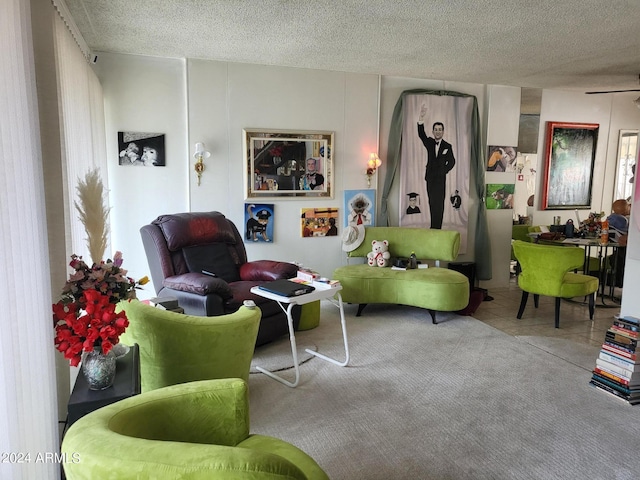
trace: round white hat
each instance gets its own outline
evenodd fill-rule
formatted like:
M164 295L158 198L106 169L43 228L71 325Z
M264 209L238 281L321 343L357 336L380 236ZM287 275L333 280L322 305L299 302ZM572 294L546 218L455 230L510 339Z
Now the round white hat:
M342 250L346 252L350 252L354 250L359 247L362 243L364 239L365 235L365 229L363 225L350 225L345 228L342 237Z

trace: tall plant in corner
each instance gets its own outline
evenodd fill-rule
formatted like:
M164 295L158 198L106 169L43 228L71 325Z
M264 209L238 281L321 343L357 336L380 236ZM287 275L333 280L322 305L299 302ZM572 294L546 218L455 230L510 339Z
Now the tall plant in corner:
M137 281L127 276L127 270L122 268L122 254L117 251L112 259L102 260L106 249L109 229L108 222L109 209L105 205L105 191L98 170L88 171L83 181L79 179L77 188L78 200L74 203L85 229L87 245L93 261L91 268L80 256L72 255L69 265L74 271L64 285L60 300L53 305L53 315L55 334L54 344L74 366L78 365L83 351L89 352L99 346L103 354L107 354L119 340L119 336L124 332L129 323L125 313L115 311L118 302L135 298L135 289L149 281L146 276Z
M105 206L104 199L105 194L103 185L97 168L87 172L84 180L80 179L76 188L78 200L74 202L75 207L79 214L79 218L85 229L87 236L86 240L88 249L92 260L94 264L100 262L103 258L107 246L109 229L108 221L109 209Z

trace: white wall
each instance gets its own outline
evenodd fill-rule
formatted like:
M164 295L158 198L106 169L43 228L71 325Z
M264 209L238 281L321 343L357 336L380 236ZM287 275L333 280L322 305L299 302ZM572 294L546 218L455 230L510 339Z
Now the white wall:
M329 277L345 257L341 250L340 236L301 238L300 216L301 208L327 207L340 208L339 229L341 233L344 219L343 194L344 189L366 188L364 172L369 153L377 151L379 79L377 75L370 75L197 60L188 60L189 146L191 152L196 142L205 142L212 155L206 162L206 168L199 187L194 173L189 176L191 211L219 210L234 222L240 231L244 231L245 202L271 203L275 205L274 242L246 243L249 260L268 259L299 262L318 271L321 275ZM333 199L246 199L244 188L245 168L242 134L244 128L334 131L333 161L334 181L332 188Z
M618 142L620 130L629 129L640 129L640 110L633 101L637 98L637 92L628 93L611 95L611 112L609 138L607 153L608 162L605 170L602 200L604 206L610 208L611 203L616 200L613 196L616 162ZM628 253L625 264L624 288L621 309L621 314L634 316L640 319L640 296L635 294L637 286L640 281L640 253L630 254ZM634 250L640 252L640 232L636 229L630 227L628 243L628 252ZM633 200L630 225L640 225L640 202ZM635 181L634 192L638 187L638 174Z
M245 167L242 146L242 128L325 130L335 131L333 199L260 199L261 203L275 203L275 241L271 243L246 244L249 260L268 259L300 262L328 276L346 259L340 248L340 237L324 238L302 238L300 234L300 208L340 207L339 232L342 227L343 190L367 188L364 172L369 153L377 152L379 76L198 60L167 59L100 53L96 70L104 86L106 108L110 183L114 248L122 250L129 273L136 278L149 273L138 229L162 214L189 211L221 211L243 232L245 196L243 180ZM120 167L117 163L117 131L157 132L166 134L166 167ZM200 187L195 174L193 154L195 142L203 142L213 155L206 161ZM153 289L149 287L138 295L143 298L153 295Z
M112 249L122 251L124 260L123 266L131 277L138 279L150 273L139 232L140 228L162 214L188 211L188 174L187 117L185 60L101 53L95 70L102 84L105 100L106 136L111 215ZM119 155L117 137L119 131L166 133L165 142L166 167L146 167L118 166ZM139 292L139 298L149 298L156 295L150 284Z
M504 86L490 85L488 89L487 128L487 138L486 145L505 146L517 146L518 140L521 93L521 88ZM491 280L481 282L483 288L506 287L510 280L511 241L513 220L513 209L496 209L487 211L487 219L488 227L491 237L491 250L493 270ZM515 183L515 173L499 172L485 172L485 184Z
M540 132L538 146L538 170L533 216L533 225L548 225L553 223L553 217L560 215L563 223L571 217L577 225L574 210L540 210L544 181L546 134L546 123L550 121L590 123L599 124L599 129L596 156L593 174L592 201L590 209L580 209L579 214L581 219L587 218L590 211L601 211L610 212L612 200L610 192L613 187L613 180L605 187L605 178L614 174L615 166L616 149L618 138L617 132L612 136L610 132L614 95L586 95L581 93L547 90L543 90L540 118ZM612 149L614 153L611 157L607 155ZM630 124L634 122L633 118L629 120ZM606 162L607 158L611 158L610 162Z
M626 292L632 292L628 294L623 294L621 309L621 314L634 316L640 319L640 296L635 293L640 282L640 229L634 226L640 225L640 202L638 200L639 176L637 166L636 171L633 195L628 242L628 253L626 258L624 282ZM616 97L615 110L617 114L612 117L612 126L615 126L615 131L612 127L612 132L619 133L619 129L640 129L640 110L631 102L635 95L624 98ZM611 183L615 182L615 174L613 172L610 176ZM628 120L635 118L635 122ZM618 155L616 150L613 155ZM640 153L638 159L640 160Z

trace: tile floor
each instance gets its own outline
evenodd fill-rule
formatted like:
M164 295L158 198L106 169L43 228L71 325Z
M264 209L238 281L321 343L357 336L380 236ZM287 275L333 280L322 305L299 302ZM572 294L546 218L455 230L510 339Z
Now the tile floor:
M603 307L603 299L599 296L596 300L596 306L594 320L590 321L587 303L581 304L576 302L563 300L560 307L560 328L556 329L554 325L554 298L540 296L539 309L534 308L533 295L530 294L522 319L518 320L516 316L519 308L522 292L517 285L516 277L512 275L509 287L488 289L488 294L495 300L483 302L472 316L477 319L511 335L533 335L538 336L561 337L578 342L597 346L601 345L606 331L611 325L614 315L620 313L620 304L608 298L604 298L604 303L609 307ZM621 294L621 289L616 288L614 294L619 298Z

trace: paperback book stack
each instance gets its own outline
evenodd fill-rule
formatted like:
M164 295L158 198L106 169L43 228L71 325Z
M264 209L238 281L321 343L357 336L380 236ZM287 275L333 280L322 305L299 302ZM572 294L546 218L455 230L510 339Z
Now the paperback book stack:
M616 317L607 332L593 372L590 384L595 387L628 402L633 405L640 403L640 348L637 348L640 337L640 319L629 316Z

